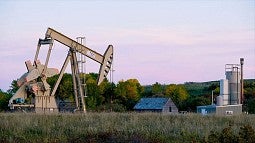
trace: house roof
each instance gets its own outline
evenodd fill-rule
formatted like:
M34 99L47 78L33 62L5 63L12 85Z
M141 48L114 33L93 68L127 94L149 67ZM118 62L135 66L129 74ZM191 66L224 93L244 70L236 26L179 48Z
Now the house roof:
M134 106L134 109L142 110L145 109L163 109L163 107L167 102L170 99L168 98L141 98L139 102Z

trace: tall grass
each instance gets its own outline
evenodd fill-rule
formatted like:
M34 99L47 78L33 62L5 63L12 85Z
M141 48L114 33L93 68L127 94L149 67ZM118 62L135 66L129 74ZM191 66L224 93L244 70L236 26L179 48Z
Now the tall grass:
M3 142L185 142L191 140L202 140L207 141L211 131L218 132L229 126L232 126L234 132L238 133L241 126L247 125L251 125L254 130L255 127L255 115L246 115L222 117L212 116L203 116L195 114L181 115L174 115L154 113L99 113L77 114L35 114L31 113L27 114L17 113L0 113L0 141Z

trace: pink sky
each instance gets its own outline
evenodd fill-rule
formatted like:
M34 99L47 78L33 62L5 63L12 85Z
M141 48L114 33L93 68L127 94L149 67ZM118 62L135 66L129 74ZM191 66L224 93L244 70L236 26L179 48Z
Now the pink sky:
M136 78L144 85L158 82L163 84L176 83L183 83L189 81L201 82L225 78L224 70L225 64L232 63L239 63L239 57L245 58L244 73L244 78L255 78L255 2L247 0L241 1L215 0L217 1L174 1L119 1L89 1L85 2L81 1L42 1L44 2L26 0L20 1L0 1L0 30L2 35L0 39L0 65L1 69L0 80L0 89L5 90L9 88L11 81L20 77L26 70L24 61L33 59L35 52L38 39L43 38L48 27L51 27L60 32L74 39L79 36L86 36L86 45L102 54L110 43L114 46L114 82L124 79ZM58 43L55 43L49 66L60 68L67 54L68 48ZM88 59L87 66L87 72L97 72L99 67L97 63ZM40 58L43 63L46 49L44 49Z

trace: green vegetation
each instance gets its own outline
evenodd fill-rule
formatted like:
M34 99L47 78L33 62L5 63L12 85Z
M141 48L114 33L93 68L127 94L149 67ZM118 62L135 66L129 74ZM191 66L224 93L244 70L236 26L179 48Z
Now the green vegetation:
M106 80L98 86L96 83L97 74L91 73L86 75L87 95L85 100L89 114L56 114L50 115L44 114L0 113L0 142L204 142L232 142L254 142L255 138L255 115L247 115L220 117L212 116L202 116L195 114L178 115L151 113L131 113L126 111L132 111L133 106L143 97L171 97L180 110L196 111L196 106L211 104L211 91L213 90L216 97L219 93L219 82L217 81L198 83L191 82L183 84L177 84L162 85L157 82L153 85L141 86L137 79L131 79L119 81L116 85ZM56 93L56 97L61 100L74 101L72 78L70 74L65 74ZM244 85L244 92L245 98L244 105L244 109L250 113L255 113L255 79L251 80L245 80ZM18 89L16 80L14 80L7 92L0 91L0 112L8 110L8 102L11 97ZM52 87L59 76L55 76L47 80Z
M189 96L186 90L183 85L178 85L173 84L166 86L165 93L166 97L170 97L177 106L180 110L181 109L185 108L186 105L184 104L187 100Z
M86 102L86 106L89 111L114 111L119 112L128 111L132 111L135 104L143 97L170 97L178 107L179 111L185 111L196 112L196 107L198 106L207 105L211 104L211 96L212 90L214 93L214 103L216 103L215 99L219 94L220 90L219 86L219 81L201 82L202 83L192 82L187 82L183 84L175 84L163 85L157 82L154 84L145 86L141 86L141 85L137 79L122 80L115 84L110 82L105 79L99 86L95 83L98 75L94 73L86 74L85 82L87 86L86 89L87 92L85 100ZM243 107L244 111L249 111L247 112L255 114L255 79L245 79L244 82L244 94L245 98ZM67 101L73 102L74 100L72 77L71 74L66 73L61 81L56 94L57 99ZM0 91L0 111L8 109L7 105L9 99L18 89L16 80L13 81L7 93ZM53 87L55 82L57 81L58 75L52 77L47 79L48 83ZM84 75L81 77L84 82Z
M220 85L219 81L212 81L210 82L203 82L199 83L193 82L188 82L184 84L184 86L190 96L189 97L184 103L185 104L189 106L186 106L187 111L188 110L194 111L196 110L196 106L206 105L211 104L211 93L213 90L214 94L214 103L216 103L215 98L216 100L216 96L218 96L220 92L220 88L219 90ZM255 104L255 79L245 79L244 82L244 98L243 111L247 112L250 114L255 114L255 108L254 110Z
M255 115L230 116L226 117L206 116L202 116L194 114L178 115L151 113L99 113L77 114L56 114L52 115L42 114L36 114L2 113L0 116L0 142L80 142L236 142L254 142Z
M10 94L3 92L0 88L0 111L8 110L8 105L10 97L11 99L11 94Z
M117 84L114 95L115 95L114 102L117 103L121 104L125 106L127 110L132 110L135 105L139 100L141 98L141 94L143 91L143 87L142 87L137 79L130 79L126 81L121 81Z

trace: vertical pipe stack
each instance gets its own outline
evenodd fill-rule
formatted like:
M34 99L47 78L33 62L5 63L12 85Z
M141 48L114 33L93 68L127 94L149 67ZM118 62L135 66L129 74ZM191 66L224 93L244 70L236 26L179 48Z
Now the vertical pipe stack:
M243 104L244 99L243 90L243 70L244 58L240 58L241 72L241 79L240 84L241 82L241 103L239 104Z

